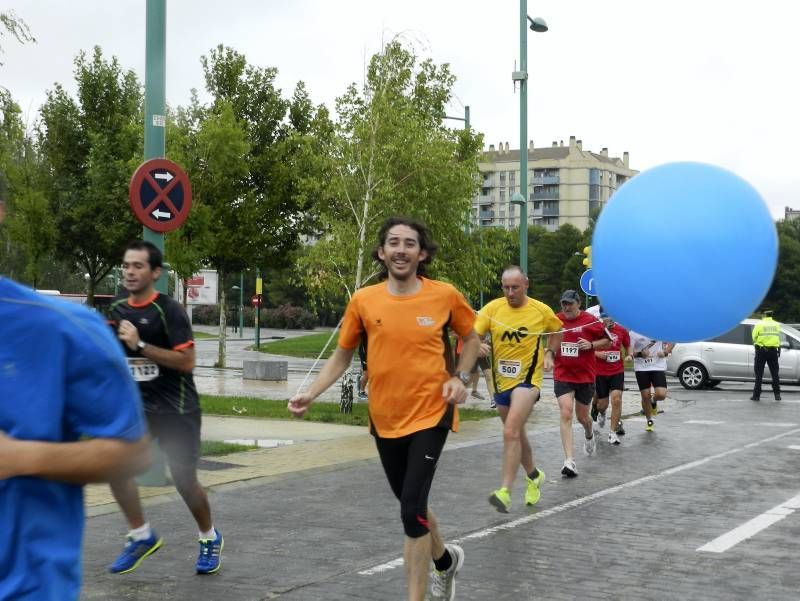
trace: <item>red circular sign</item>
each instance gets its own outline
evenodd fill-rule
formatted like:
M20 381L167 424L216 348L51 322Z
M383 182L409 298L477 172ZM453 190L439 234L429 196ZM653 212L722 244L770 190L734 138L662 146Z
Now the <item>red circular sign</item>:
M143 225L154 231L162 233L177 229L185 222L191 208L192 200L191 186L187 174L175 163L167 159L151 159L141 164L133 174L129 187L129 201L133 213Z
M251 302L254 307L259 307L262 303L262 299L260 295L257 295L252 297Z

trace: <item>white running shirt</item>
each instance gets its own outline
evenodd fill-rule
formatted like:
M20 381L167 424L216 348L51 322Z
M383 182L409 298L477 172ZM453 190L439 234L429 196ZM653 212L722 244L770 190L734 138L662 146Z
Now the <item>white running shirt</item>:
M658 357L657 354L663 351L663 342L642 335L630 330L631 350L632 354L638 353L646 348L650 356L646 358L638 357L633 358L634 371L666 371L667 367L667 361L666 357Z

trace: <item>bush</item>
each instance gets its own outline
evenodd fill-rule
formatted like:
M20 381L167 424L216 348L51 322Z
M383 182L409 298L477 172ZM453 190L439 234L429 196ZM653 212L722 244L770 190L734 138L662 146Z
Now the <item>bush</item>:
M311 312L301 307L285 304L273 309L263 309L261 312L261 325L265 327L279 329L313 329L317 323L317 317Z
M192 309L192 323L198 325L208 325L212 326L219 325L219 319L220 311L218 305L195 305Z

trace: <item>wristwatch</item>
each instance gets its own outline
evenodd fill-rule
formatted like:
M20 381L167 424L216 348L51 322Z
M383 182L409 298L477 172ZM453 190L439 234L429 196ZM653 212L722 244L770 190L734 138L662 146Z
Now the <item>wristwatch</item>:
M458 377L464 385L467 385L470 381L470 375L468 372L460 371L456 373L456 377Z
M141 339L137 342L137 349L141 351L142 350L148 345Z

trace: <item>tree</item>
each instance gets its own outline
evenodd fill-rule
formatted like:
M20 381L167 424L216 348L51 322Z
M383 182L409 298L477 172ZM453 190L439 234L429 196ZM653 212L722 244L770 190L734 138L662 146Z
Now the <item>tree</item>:
M53 213L56 217L56 250L60 255L69 257L88 276L88 302L92 303L95 287L120 260L125 244L140 236L140 227L127 206L128 182L143 153L142 98L140 86L133 71L123 71L116 58L105 62L100 47L95 47L90 59L82 51L75 60L75 75L78 91L78 100L73 99L59 83L49 92L41 111L39 143L50 176L46 192Z
M779 256L777 268L772 284L759 310L772 309L777 319L784 322L793 323L800 322L800 221L794 220L785 220L777 222L777 227L779 239Z
M529 239L531 246L529 253L530 260L529 271L531 282L531 293L538 299L552 307L558 307L561 293L565 288L578 289L579 279L583 269L581 262L583 258L576 255L587 243L583 234L576 228L566 223L553 232L548 232L540 228L529 228Z
M316 201L317 184L318 146L326 140L325 129L330 127L326 110L313 108L302 83L298 84L292 100L284 99L275 84L276 70L249 65L244 56L230 48L218 46L202 59L207 89L214 99L209 106L200 106L195 97L189 107L177 111L173 132L179 132L179 138L169 146L177 151L173 157L184 165L193 183L194 207L186 226L168 238L170 253L174 250L187 269L201 263L217 269L219 281L247 268L283 267L299 243L301 235L310 231L309 207ZM225 365L226 318L224 290L220 291L220 334L218 364Z
M7 34L9 34L22 44L29 42L36 42L36 39L33 37L27 24L12 11L0 12L0 38L2 38ZM3 48L0 44L0 56L3 52ZM0 62L1 67L4 63Z
M316 205L323 228L302 264L303 278L315 301L322 305L342 303L353 291L374 280L377 272L370 259L377 231L382 221L391 214L406 214L427 222L440 246L439 258L434 264L432 275L455 282L468 294L473 295L493 271L490 265L481 263L479 249L469 244L465 228L471 199L477 186L478 173L477 162L482 145L482 137L469 131L452 131L442 124L455 78L446 64L438 66L428 59L419 63L413 53L395 39L370 59L363 88L352 83L336 103L338 116L328 172L335 174L322 193L326 201Z

